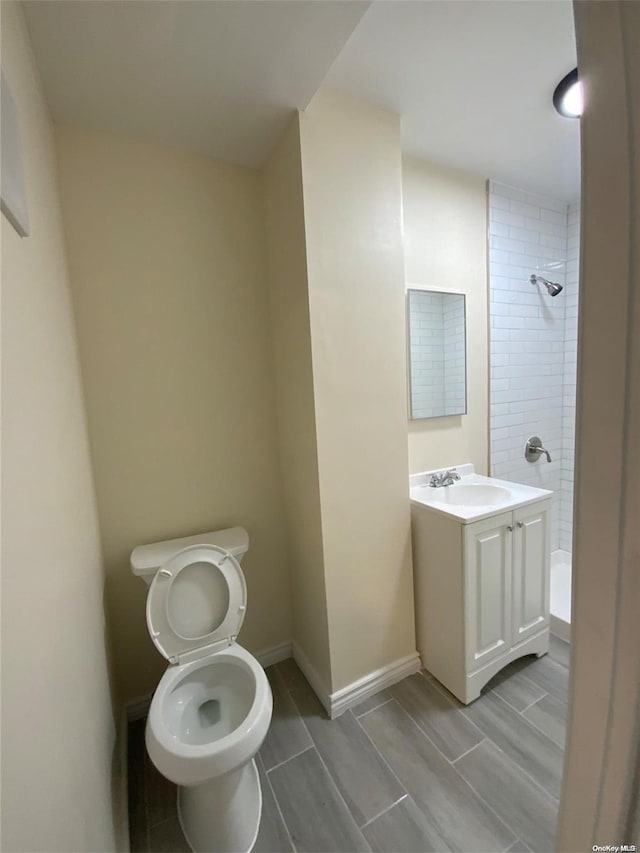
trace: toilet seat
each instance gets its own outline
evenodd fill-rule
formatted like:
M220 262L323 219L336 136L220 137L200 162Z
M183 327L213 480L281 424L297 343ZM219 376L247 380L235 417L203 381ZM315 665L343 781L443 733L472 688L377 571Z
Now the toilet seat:
M245 616L247 599L246 582L238 561L226 549L213 545L191 545L177 552L157 572L151 584L147 597L146 614L148 630L155 645L169 662L180 665L212 655L234 643Z

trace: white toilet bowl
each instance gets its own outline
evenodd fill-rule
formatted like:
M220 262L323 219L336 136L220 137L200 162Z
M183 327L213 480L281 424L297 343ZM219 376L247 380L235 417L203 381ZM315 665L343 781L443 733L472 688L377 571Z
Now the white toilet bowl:
M246 612L246 586L240 566L229 551L214 545L194 544L175 552L154 574L147 600L147 622L153 642L171 662L153 696L146 726L146 746L152 762L165 777L178 785L178 813L186 840L196 853L248 853L254 844L259 827L262 797L254 757L267 734L272 712L272 694L266 675L256 659L234 641Z

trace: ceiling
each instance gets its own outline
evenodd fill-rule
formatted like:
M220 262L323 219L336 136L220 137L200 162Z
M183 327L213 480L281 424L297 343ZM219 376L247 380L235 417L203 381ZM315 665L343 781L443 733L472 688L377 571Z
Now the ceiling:
M556 84L577 64L571 0L518 0L479 0L444 2L397 2L373 2L331 69L326 83L386 106L402 115L403 150L424 158L567 201L579 198L579 121L559 117L551 103Z
M112 2L108 0L32 0L23 6L53 119L150 139L254 167L265 162L294 109L304 109L323 82L401 113L404 150L421 157L561 199L574 201L579 195L579 122L558 117L550 101L555 85L576 63L571 0L378 0L372 3L350 0L245 0L197 2L186 0Z
M56 121L112 131L161 142L249 166L262 166L295 109L305 109L369 3L349 0L290 2L286 0L235 0L231 2L199 2L192 0L124 0L115 3L110 0L31 0L22 4L49 106Z

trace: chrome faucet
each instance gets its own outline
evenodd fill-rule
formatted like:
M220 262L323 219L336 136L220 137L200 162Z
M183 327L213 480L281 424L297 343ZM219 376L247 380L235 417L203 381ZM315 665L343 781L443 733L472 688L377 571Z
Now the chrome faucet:
M456 480L460 480L460 475L454 470L447 470L447 472L432 474L429 484L430 486L435 488L453 485Z

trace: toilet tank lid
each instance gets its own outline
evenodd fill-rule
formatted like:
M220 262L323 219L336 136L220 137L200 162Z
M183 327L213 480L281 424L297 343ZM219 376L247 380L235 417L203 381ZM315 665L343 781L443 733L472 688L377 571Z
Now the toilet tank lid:
M233 556L238 557L247 552L249 545L249 537L247 531L241 527L234 527L225 529L139 546L132 551L130 560L133 573L138 576L151 575L155 574L160 567L177 552L188 546L205 544L216 545L230 552Z

